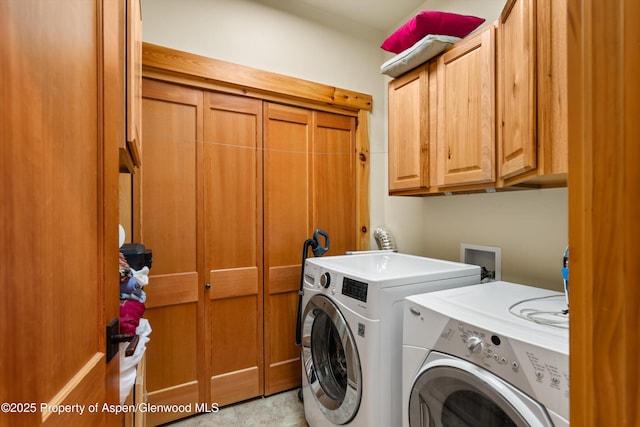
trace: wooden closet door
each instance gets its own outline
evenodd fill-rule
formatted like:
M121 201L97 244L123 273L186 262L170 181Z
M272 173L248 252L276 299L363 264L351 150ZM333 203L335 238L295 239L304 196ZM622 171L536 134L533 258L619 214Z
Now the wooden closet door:
M201 264L202 250L199 238L203 231L199 221L202 213L198 203L201 198L201 168L200 164L202 145L202 91L145 79L143 83L142 117L145 134L142 150L143 167L140 173L140 242L154 252L149 284L146 289L147 297L145 317L149 320L152 330L147 348L147 390L150 404L187 404L201 401L205 385L201 383L204 349L202 336L203 312L199 302L205 289ZM151 412L146 415L152 425L188 415L171 412L161 413Z
M264 225L265 269L264 289L265 295L264 311L265 319L265 395L271 394L298 386L301 381L301 367L299 357L299 349L295 344L295 334L302 251L303 242L312 234L310 212L309 153L312 135L311 112L304 109L266 103L264 109Z
M205 260L205 270L208 277L206 322L207 370L210 381L210 401L223 406L263 394L263 338L262 261L262 102L256 99L205 92L204 140Z
M301 382L300 349L295 344L295 331L303 244L318 227L330 235L330 250L324 255L337 255L356 249L355 192L355 118L274 104L265 104L264 147L264 189L265 301L265 394L268 395L299 386Z
M311 179L312 191L311 195L312 223L312 229L321 228L330 235L330 249L325 255L341 255L348 251L356 250L356 225L355 204L356 200L355 167L355 118L347 116L318 112L314 112L314 136L312 144L311 161Z

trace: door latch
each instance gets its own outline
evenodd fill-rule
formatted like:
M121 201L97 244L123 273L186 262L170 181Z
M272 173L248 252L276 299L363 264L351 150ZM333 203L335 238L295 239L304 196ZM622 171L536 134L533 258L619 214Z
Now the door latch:
M129 356L133 355L140 338L139 335L135 335L119 334L119 318L115 318L107 324L106 333L106 343L107 351L106 349L107 363L119 352L119 344L122 342L130 342L125 351L125 356Z

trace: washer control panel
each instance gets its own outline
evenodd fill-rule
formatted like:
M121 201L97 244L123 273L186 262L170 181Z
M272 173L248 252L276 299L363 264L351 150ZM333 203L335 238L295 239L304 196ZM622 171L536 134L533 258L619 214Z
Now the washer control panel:
M361 301L367 303L368 284L360 281L346 277L344 277L342 287L342 294Z
M375 304L376 297L374 292L371 292L371 285L361 280L346 276L341 273L326 269L310 263L306 263L303 277L304 283L304 287L303 292L309 291L322 293L332 297L338 300L343 304L361 315L369 315Z

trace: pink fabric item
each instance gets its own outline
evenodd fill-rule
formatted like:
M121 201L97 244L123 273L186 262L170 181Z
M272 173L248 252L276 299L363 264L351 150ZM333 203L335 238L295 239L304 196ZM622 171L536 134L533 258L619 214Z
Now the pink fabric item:
M144 313L145 309L145 305L144 304L134 300L120 300L120 334L135 335L136 333L136 328L138 327L140 319Z
M421 11L415 16L399 28L384 41L380 47L387 51L398 54L412 46L428 34L437 35L444 35L462 38L466 36L485 22L485 18L438 11Z

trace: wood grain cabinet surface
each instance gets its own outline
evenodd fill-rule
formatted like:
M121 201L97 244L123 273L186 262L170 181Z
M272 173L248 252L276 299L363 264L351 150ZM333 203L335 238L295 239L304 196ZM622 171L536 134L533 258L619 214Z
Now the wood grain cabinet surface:
M495 27L491 26L460 42L429 62L389 82L388 134L389 162L389 194L416 195L440 194L451 191L467 191L496 186L495 154Z
M567 105L567 39L566 2L549 2L541 0L508 0L498 22L460 41L429 62L389 82L389 193L393 195L426 195L566 186L568 158Z
M567 77L566 2L550 2L539 0L509 0L503 10L498 28L498 162L500 186L554 187L566 185L568 160L567 105Z
M389 191L394 192L404 190L423 190L429 188L429 106L429 68L428 63L390 82L388 88L388 130L389 134L388 155Z
M499 25L499 67L498 82L499 114L498 153L499 157L500 177L504 179L533 169L537 167L536 118L536 79L535 0L510 0L501 14Z
M437 183L439 188L477 184L493 184L495 180L495 28L491 25L479 33L456 44L438 58L438 69L437 170Z

